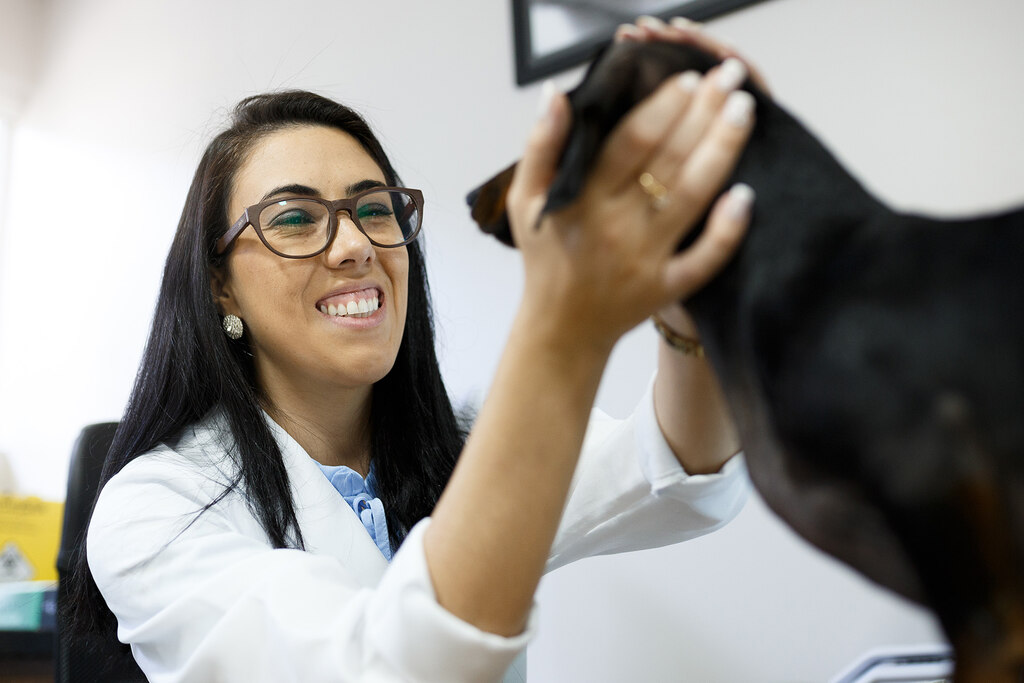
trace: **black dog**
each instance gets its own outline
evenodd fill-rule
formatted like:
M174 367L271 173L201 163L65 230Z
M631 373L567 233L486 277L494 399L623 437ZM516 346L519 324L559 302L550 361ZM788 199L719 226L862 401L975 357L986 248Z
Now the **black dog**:
M752 479L767 503L802 536L877 582L934 609L957 653L957 681L1024 681L1024 210L966 220L947 221L896 213L868 194L800 123L750 83L745 84L757 100L757 125L731 182L744 181L757 191L754 220L738 255L716 279L687 301L740 429ZM606 50L569 97L575 121L545 210L554 210L574 200L604 138L628 109L675 72L710 69L716 60L692 48L662 43L620 43ZM511 244L504 204L511 168L469 195L474 217L484 230Z

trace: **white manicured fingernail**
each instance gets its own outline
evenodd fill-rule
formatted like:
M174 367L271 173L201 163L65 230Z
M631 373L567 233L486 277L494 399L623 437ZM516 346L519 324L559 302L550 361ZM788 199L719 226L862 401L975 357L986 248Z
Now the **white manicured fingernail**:
M750 186L744 183L738 183L731 188L727 199L726 209L732 219L745 219L750 215L753 203L755 199L755 192Z
M747 76L747 68L740 60L733 58L728 58L722 63L716 80L716 84L719 90L723 92L728 92L736 89L743 83Z
M642 31L632 24L621 24L617 30L617 35L621 37L638 37L642 35Z
M554 97L558 91L553 80L548 79L543 82L541 89L540 99L538 103L537 116L543 117L549 114Z
M665 27L665 23L660 19L656 17L648 15L644 15L637 18L636 25L641 27L645 27L657 30Z
M677 78L677 85L684 91L690 93L695 92L700 84L701 76L699 72L690 70L683 73Z
M670 25L676 28L692 30L699 30L703 27L701 24L685 17L674 17L669 20Z
M722 116L724 120L737 127L746 127L752 122L752 115L755 105L755 101L752 95L745 91L734 91L727 98L722 111Z

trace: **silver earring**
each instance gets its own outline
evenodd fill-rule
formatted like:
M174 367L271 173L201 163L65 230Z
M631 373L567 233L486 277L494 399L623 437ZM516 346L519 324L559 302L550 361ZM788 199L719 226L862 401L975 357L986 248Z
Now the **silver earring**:
M227 336L232 340L236 340L242 337L244 328L242 320L238 317L232 314L229 314L223 317L222 324L223 328Z

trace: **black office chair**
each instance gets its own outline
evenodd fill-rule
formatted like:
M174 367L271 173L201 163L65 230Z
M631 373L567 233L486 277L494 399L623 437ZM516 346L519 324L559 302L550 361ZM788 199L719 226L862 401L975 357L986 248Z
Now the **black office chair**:
M67 610L70 573L79 553L85 553L84 540L91 509L98 487L104 461L109 450L118 423L99 423L85 427L74 444L71 457L61 540L57 561L58 579L57 602L57 624L55 648L56 683L126 683L145 682L146 678L132 657L129 648L118 641L113 626L107 632L91 636L69 636L69 619Z

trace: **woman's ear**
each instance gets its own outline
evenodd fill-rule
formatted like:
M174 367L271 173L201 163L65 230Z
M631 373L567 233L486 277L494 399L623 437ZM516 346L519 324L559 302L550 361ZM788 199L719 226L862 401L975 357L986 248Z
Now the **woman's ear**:
M230 288L225 266L215 267L210 269L210 282L211 294L216 307L222 316L233 313L237 314L233 306L233 299L230 292Z

